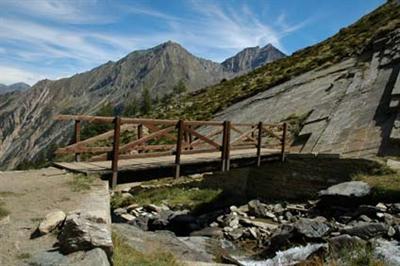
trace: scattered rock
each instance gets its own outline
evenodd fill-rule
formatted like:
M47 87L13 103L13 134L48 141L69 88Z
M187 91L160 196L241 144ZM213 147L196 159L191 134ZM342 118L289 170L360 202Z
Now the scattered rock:
M317 218L313 219L304 218L300 218L294 225L294 227L297 231L299 233L304 236L308 238L320 238L326 235L330 230L330 226L325 223L326 219Z
M262 203L258 200L253 200L248 203L249 214L254 215L257 217L267 218L271 218L272 219L277 217L269 210L267 205Z
M44 220L40 222L38 229L39 233L42 235L46 234L52 231L61 225L64 221L66 217L65 213L60 210L56 210L51 212L46 215Z
M360 238L364 239L368 239L379 236L385 235L388 231L388 227L386 224L382 223L359 223L358 225L352 226L341 230L342 233L360 237Z

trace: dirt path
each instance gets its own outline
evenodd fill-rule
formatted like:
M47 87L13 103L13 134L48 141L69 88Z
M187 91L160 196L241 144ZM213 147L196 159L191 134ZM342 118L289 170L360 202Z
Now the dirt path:
M30 239L31 234L37 227L40 221L46 214L55 209L59 209L68 212L76 209L86 192L74 192L69 184L73 179L73 175L54 168L48 168L44 169L27 171L20 171L0 172L0 200L5 204L2 206L10 212L9 217L4 219L0 223L0 265L24 265L26 260L38 251L51 249L56 242L56 234L50 234L34 239Z

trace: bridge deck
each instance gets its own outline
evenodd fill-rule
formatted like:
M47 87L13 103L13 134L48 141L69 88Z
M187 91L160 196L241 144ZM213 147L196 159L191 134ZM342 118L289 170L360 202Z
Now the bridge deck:
M175 158L174 154L169 156L164 156L149 158L142 158L119 160L119 171L135 171L153 169L165 167L173 167L175 164ZM112 173L111 166L111 161L99 161L95 162L54 162L53 164L57 167L71 171L88 174L93 173L104 174L108 174ZM215 151L217 152L212 152L192 154L181 154L181 165L188 165L220 162L221 158L221 152ZM255 149L245 149L241 150L231 150L231 160L246 159L256 158L257 157ZM271 149L261 149L261 157L280 155L280 151Z

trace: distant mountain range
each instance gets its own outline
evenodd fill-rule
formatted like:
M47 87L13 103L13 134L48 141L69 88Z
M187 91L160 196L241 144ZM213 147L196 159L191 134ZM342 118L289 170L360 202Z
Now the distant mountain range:
M17 91L24 91L30 88L31 86L27 84L22 82L17 82L19 83L16 83L9 85L0 84L0 94L3 94L8 92Z
M71 77L53 81L49 80L42 80L20 95L8 94L0 96L0 168L12 168L24 161L35 160L44 153L51 144L65 143L71 136L65 132L69 125L52 121L52 116L56 114L65 113L75 114L79 113L94 114L106 103L120 110L140 97L145 89L149 91L151 97L155 98L170 94L177 85L183 82L188 91L194 91L218 83L222 80L229 79L252 70L267 63L286 56L270 44L263 48L249 48L228 59L221 64L194 56L178 44L170 41L146 50L135 51L116 62L109 62L91 70Z

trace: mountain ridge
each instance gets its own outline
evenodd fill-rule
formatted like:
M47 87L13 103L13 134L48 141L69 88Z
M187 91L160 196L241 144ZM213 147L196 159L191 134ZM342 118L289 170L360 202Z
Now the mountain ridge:
M19 91L23 91L28 90L31 86L23 82L18 82L10 85L0 84L0 94L2 94L10 92Z

